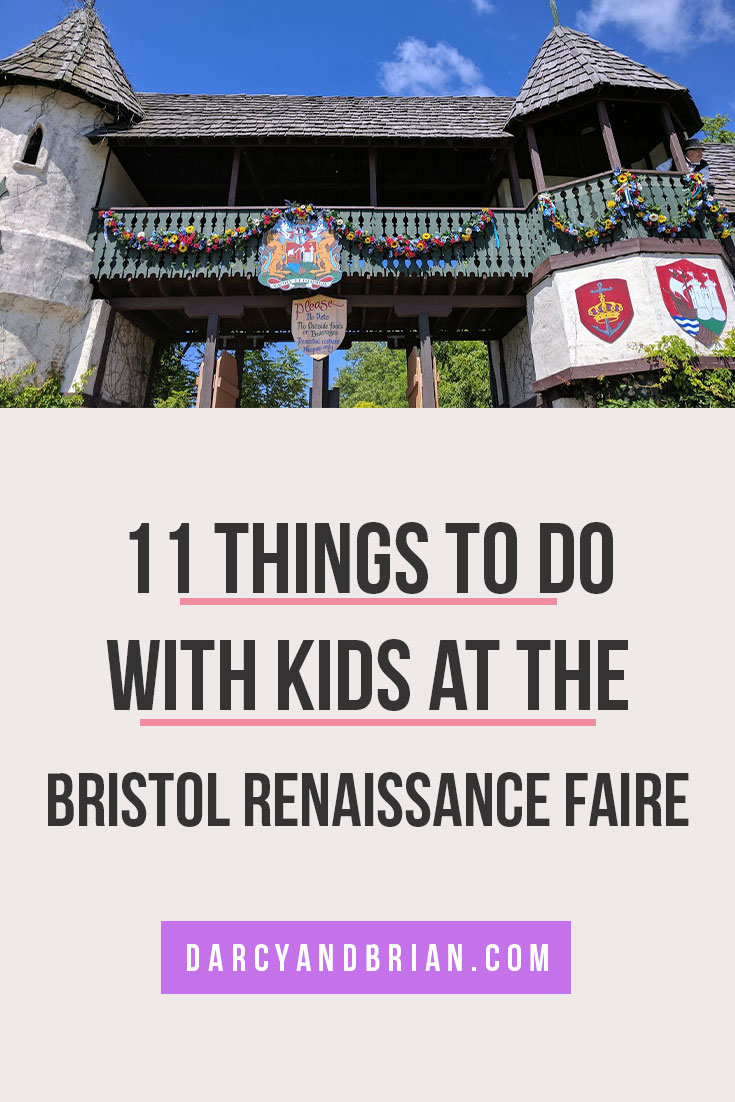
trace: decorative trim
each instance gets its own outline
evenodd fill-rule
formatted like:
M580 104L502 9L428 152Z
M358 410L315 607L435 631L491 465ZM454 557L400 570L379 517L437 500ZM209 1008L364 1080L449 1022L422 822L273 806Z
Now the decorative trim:
M136 234L127 229L123 215L115 210L98 211L98 218L102 221L106 241L111 238L128 250L180 256L183 264L187 254L219 254L222 263L231 262L245 243L275 227L282 218L306 225L323 222L342 243L357 248L361 255L376 253L383 258L383 266L388 267L388 258L393 259L393 266L398 270L398 258L405 258L406 266L414 258L420 265L425 257L428 268L434 265L432 257L453 246L474 242L475 238L491 228L498 248L500 244L494 213L488 208L478 210L452 232L436 235L427 232L417 237L402 235L375 235L365 232L357 223L342 218L339 212L307 204L287 203L282 207L265 210L261 218L255 220L249 216L238 226L226 229L223 233L206 235L199 232L194 225L180 226L170 231L157 230L148 237L143 231Z
M727 253L721 242L710 239L696 239L671 241L658 238L635 238L615 242L605 243L585 249L583 253L566 253L554 255L543 261L534 271L531 278L531 290L554 272L587 265L623 256L659 254L675 255L698 254L705 256L716 256L728 261Z
M537 395L558 387L567 386L573 382L612 376L643 373L651 373L662 369L660 365L651 359L636 358L600 364L572 366L534 383L533 390ZM716 356L698 357L692 364L698 370L713 370L723 368L735 370L735 360Z

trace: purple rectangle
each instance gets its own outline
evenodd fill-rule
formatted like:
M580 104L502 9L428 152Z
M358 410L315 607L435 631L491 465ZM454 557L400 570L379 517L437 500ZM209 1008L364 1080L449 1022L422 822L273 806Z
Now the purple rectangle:
M566 921L483 921L393 922L348 921L161 922L161 994L571 994L571 923Z

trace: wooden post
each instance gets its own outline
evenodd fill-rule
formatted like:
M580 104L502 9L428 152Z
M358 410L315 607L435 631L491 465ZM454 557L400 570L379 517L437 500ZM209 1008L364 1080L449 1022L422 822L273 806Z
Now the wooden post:
M369 152L369 175L370 207L377 207L377 155L375 147L370 147Z
M216 313L212 313L208 317L205 353L200 373L198 403L198 408L212 408L216 355L217 343L219 331L219 317Z
M419 313L418 318L420 349L422 408L436 408L434 361L430 331L429 315L425 313Z
M239 178L240 164L242 155L242 151L239 147L234 149L228 200L228 206L233 208L236 204L236 200Z
M329 389L329 356L321 360L313 360L313 377L310 404L311 408L330 408Z
M609 167L613 170L622 167L612 128L610 121L606 103L602 100L597 101L598 116L607 153L609 162Z
M664 127L673 161L677 171L683 174L690 172L690 167L682 148L680 140L674 124L668 104L662 104L661 111Z
M491 395L491 400L493 408L498 408L500 404L497 383L493 361L492 350L492 341L485 341L488 356L489 370L489 376Z
M236 358L238 387L239 395L242 396L243 381L244 373L244 347L239 343L235 350L235 354Z
M523 198L515 150L512 145L507 152L507 159L512 199L513 205L518 208L523 208Z
M534 177L534 181L537 193L542 192L546 190L546 185L537 144L534 127L529 123L526 128L526 133Z

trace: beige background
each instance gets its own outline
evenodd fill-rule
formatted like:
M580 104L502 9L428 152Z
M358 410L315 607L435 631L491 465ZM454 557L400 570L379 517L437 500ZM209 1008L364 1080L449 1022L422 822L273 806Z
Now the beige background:
M450 412L414 417L401 412L28 413L0 416L3 483L1 676L3 725L3 1047L0 1086L8 1099L122 1099L372 1098L663 1099L674 1102L725 1096L732 1080L726 1057L732 1030L732 515L730 484L733 420L728 412ZM632 710L603 716L595 731L405 731L140 731L133 717L111 710L105 638L161 637L302 638L320 637L405 638L418 655L412 713L423 715L432 639L498 636L508 648L520 637L630 638L626 683ZM48 771L220 771L224 801L236 817L240 774L246 770L501 771L552 771L641 770L691 772L689 830L565 829L556 798L552 829L244 830L46 828L45 779ZM541 520L607 521L616 533L616 582L611 594L596 598L574 591L554 609L180 610L166 533L190 520L197 563L191 593L223 592L211 526L216 520L425 522L433 536L432 594L451 593L452 572L440 535L446 520L509 521L518 527L523 554L519 594L537 593L535 533ZM339 998L161 997L158 992L160 919L572 919L573 997ZM129 532L146 519L160 535L150 598L137 597ZM498 712L511 714L522 685L508 669Z

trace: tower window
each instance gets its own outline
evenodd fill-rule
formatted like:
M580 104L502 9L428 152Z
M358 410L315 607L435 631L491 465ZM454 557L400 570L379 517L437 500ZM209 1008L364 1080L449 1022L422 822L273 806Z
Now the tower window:
M37 163L43 139L43 129L39 126L33 132L28 142L23 158L23 163L31 165L36 165Z

